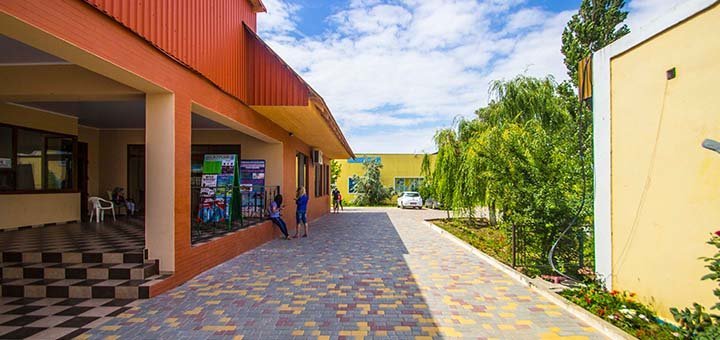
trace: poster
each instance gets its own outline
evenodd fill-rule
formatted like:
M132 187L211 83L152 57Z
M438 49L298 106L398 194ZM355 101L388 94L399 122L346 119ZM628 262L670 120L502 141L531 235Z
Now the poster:
M240 172L241 176L240 183L253 185L255 187L265 187L265 160L242 160L240 164Z
M214 223L227 222L229 227L233 221L241 217L240 210L239 179L237 155L230 154L228 155L205 155L202 168L203 172L201 186L199 211L198 218L201 222L208 223Z

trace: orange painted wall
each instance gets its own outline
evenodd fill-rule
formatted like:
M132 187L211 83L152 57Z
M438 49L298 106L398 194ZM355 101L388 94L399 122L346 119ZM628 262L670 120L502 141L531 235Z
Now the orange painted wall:
M28 25L48 33L75 46L175 93L176 103L175 146L175 273L168 281L152 289L153 296L178 285L201 272L271 239L276 231L268 223L198 247L190 247L190 157L191 135L191 103L195 102L255 130L259 131L283 143L284 177L282 192L288 199L294 196L295 155L298 150L310 156L311 147L291 135L283 129L236 98L219 89L211 82L161 52L142 38L92 7L78 0L48 0L40 2L21 0L5 0L0 3L0 10L24 22ZM310 220L329 212L329 196L317 198L310 194ZM288 203L285 218L293 217L295 212L294 205ZM314 183L314 172L309 170L309 183Z

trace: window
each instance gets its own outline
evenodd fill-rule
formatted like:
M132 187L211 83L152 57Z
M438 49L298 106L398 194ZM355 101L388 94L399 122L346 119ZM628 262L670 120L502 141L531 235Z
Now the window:
M13 160L13 128L5 126L0 126L0 191L5 191L14 190L15 184L15 174Z
M353 178L349 178L348 181L348 192L351 193L356 193L356 188L355 190L356 183L354 179Z
M306 183L307 185L307 161L308 157L301 153L297 153L296 156L296 188L303 187L307 188Z
M325 195L329 195L330 193L330 167L329 165L325 165L324 168L324 177L323 181L324 185L324 193Z
M46 188L50 190L69 189L73 189L73 178L72 173L73 169L74 141L72 138L64 137L48 137L46 140L46 162L47 166L46 177Z
M319 197L324 195L323 188L323 166L320 164L315 164L314 169L315 170L314 175L314 181L315 197Z
M417 191L422 183L423 178L419 177L395 177L395 192L399 194L406 191Z
M76 190L74 168L77 142L75 137L48 132L6 125L0 125L0 192L28 192L46 191L51 192Z

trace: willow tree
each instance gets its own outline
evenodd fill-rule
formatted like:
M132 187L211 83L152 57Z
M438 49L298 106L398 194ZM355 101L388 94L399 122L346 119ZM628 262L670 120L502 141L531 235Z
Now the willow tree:
M450 212L453 208L453 200L455 193L457 180L459 176L457 169L459 163L461 152L456 133L452 128L438 130L435 135L434 140L438 150L435 164L435 168L432 174L434 192L436 196L435 199L442 204L447 213L447 217L450 218Z
M546 253L582 204L584 192L581 185L583 177L591 174L581 171L581 158L577 151L577 124L571 112L571 100L567 98L567 92L550 77L540 79L521 76L508 81L497 81L491 87L491 99L489 105L476 111L476 119L460 120L454 129L439 130L435 137L438 153L433 179L434 187L443 204L451 201L453 209L472 214L476 206L496 206L502 213L501 228L509 232L511 225L521 226L527 231L528 261L538 266L546 263ZM562 263L568 263L575 253L565 252L557 254ZM589 218L588 211L582 211L583 218Z

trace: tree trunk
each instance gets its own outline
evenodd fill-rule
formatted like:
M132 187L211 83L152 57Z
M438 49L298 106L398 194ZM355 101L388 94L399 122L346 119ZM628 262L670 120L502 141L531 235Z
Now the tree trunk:
M497 214L496 210L495 201L493 200L490 205L489 210L489 221L491 226L496 226L497 224Z

